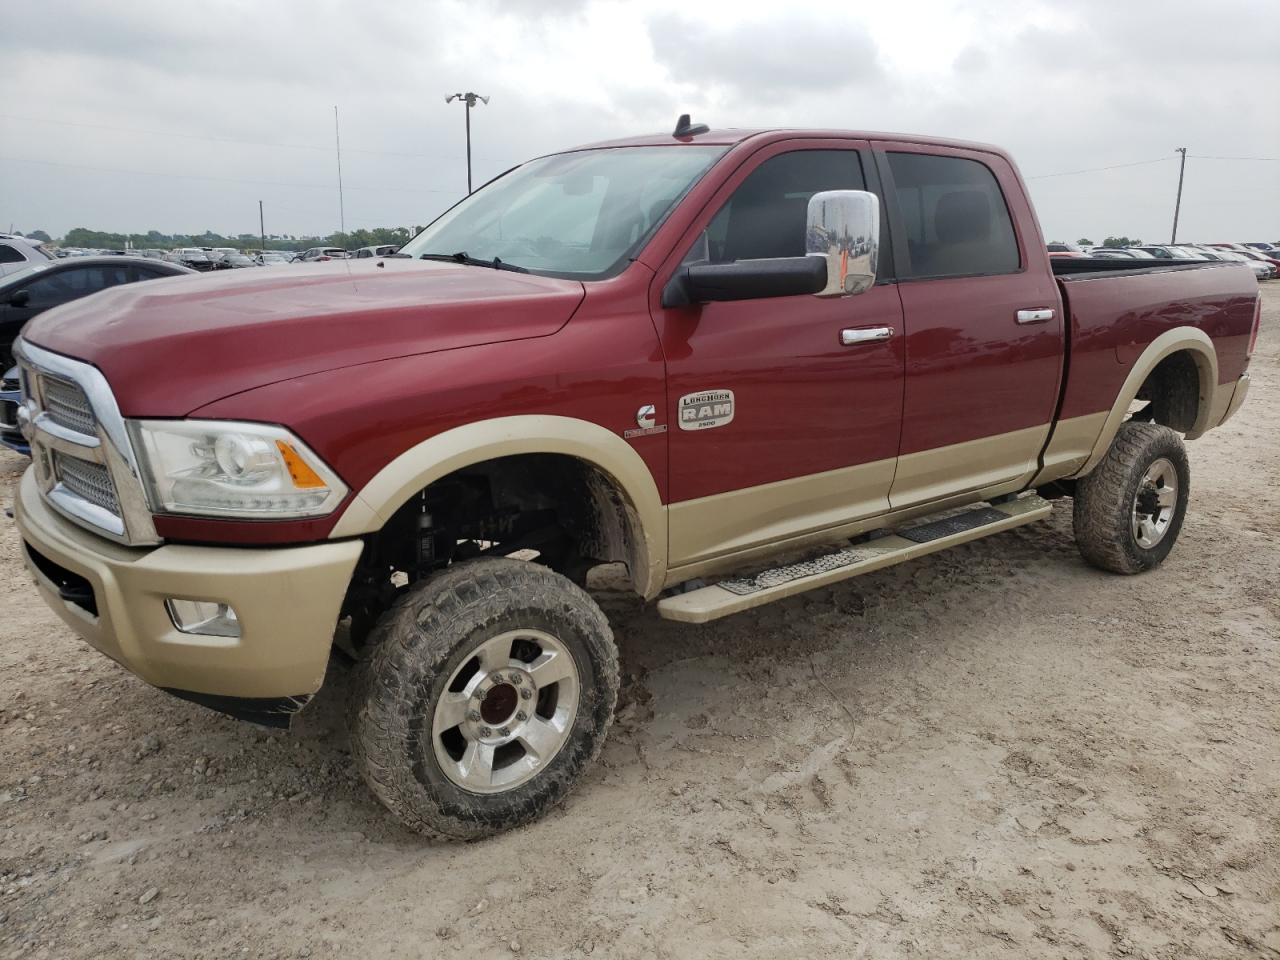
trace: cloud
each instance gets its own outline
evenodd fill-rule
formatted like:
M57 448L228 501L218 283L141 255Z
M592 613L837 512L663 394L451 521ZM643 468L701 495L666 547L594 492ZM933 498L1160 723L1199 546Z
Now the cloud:
M677 11L651 16L647 33L656 60L676 84L713 87L734 96L772 103L799 94L833 95L855 84L866 84L882 77L876 45L861 26L791 13L769 19L718 18L710 20L695 19Z

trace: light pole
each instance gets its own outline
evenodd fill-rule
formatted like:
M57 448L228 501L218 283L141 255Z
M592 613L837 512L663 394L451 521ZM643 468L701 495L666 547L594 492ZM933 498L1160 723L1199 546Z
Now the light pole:
M450 103L455 100L461 100L465 103L466 113L466 146L467 168L467 186L468 196L472 191L471 158L470 123L470 111L476 105L477 101L487 104L490 98L486 96L482 96L472 92L449 94L445 100L446 104Z

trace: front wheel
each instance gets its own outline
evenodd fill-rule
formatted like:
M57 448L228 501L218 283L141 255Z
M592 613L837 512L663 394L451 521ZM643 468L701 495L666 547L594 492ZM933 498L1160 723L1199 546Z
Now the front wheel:
M1090 474L1077 480L1073 513L1075 537L1083 558L1096 567L1120 574L1133 574L1154 568L1164 561L1177 540L1186 512L1190 485L1189 466L1182 439L1173 430L1157 424L1131 421L1122 425L1105 456Z
M414 587L385 614L372 635L370 656L359 668L354 684L350 723L353 750L367 782L381 801L409 827L440 839L475 839L510 829L538 817L568 794L601 750L619 689L617 654L607 620L591 598L567 579L537 564L506 559L485 559L460 563Z

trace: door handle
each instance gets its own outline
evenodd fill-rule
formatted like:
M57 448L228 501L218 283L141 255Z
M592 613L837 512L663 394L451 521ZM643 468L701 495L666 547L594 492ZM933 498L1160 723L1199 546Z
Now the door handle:
M1043 322L1053 319L1055 315L1055 310L1051 308L1039 308L1035 309L1021 309L1016 312L1016 322L1019 324L1027 324Z
M894 327L883 327L859 328L847 328L842 330L840 334L840 341L842 345L851 345L888 340L894 335Z

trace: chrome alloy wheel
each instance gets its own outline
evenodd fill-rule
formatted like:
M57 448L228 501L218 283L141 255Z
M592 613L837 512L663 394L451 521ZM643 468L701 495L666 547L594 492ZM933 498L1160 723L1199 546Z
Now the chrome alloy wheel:
M568 648L554 636L537 630L508 631L481 643L451 676L433 714L431 738L436 760L447 778L465 791L482 794L499 793L520 786L546 767L567 741L576 716L580 688L578 668Z
M1178 493L1178 479L1176 470L1172 462L1164 457L1154 461L1147 469L1136 492L1132 508L1132 531L1138 546L1147 549L1154 548L1164 537L1176 512Z

